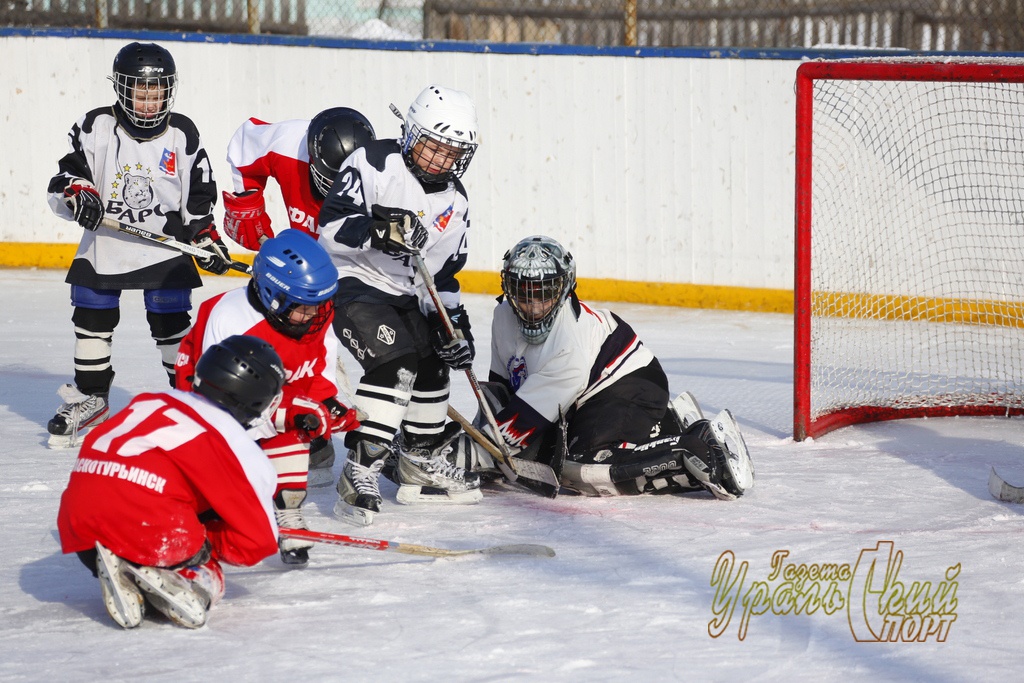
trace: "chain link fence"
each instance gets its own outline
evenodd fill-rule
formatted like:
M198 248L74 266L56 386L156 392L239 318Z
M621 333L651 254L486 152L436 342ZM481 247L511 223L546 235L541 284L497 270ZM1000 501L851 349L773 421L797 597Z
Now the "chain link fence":
M10 26L115 28L240 33L265 33L382 40L439 40L541 43L598 46L757 48L816 48L855 47L949 51L1024 51L1024 0L0 0L0 25Z

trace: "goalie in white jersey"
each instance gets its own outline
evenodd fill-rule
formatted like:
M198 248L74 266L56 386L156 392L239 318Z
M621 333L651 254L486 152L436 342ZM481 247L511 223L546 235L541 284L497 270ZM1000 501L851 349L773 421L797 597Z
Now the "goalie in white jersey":
M70 285L76 341L74 351L75 380L58 391L65 402L48 424L51 447L75 446L79 435L108 416L107 396L114 377L111 356L113 332L120 319L119 301L122 290L143 290L148 323L172 387L177 346L190 328L191 290L202 285L192 258L174 249L99 227L105 217L198 246L211 253L198 265L219 275L228 269L229 256L214 226L212 212L217 196L210 163L194 123L184 115L171 112L177 85L177 70L170 52L155 44L130 43L116 54L111 77L117 103L89 111L74 124L68 135L69 151L59 162L59 171L48 184L48 202L54 214L85 228L66 280Z
M753 484L753 471L741 434L727 409L712 420L706 420L690 394L683 394L670 403L667 378L659 362L627 323L610 311L590 308L575 295L576 267L572 256L556 241L543 235L523 239L505 254L502 272L503 297L494 311L489 381L483 388L494 410L501 437L515 455L548 463L560 474L561 485L586 495L628 495L706 490L721 499L734 499ZM489 457L483 449L466 447L469 438L463 438L458 454L472 454L473 470L494 469Z
M320 242L332 257L340 276L334 327L338 336L365 371L356 391L355 404L369 417L345 437L350 451L339 486L338 516L358 524L368 524L381 505L378 478L386 459L393 454L396 434L402 447L397 464L398 502L439 502L472 503L481 500L479 477L451 466L445 456L447 444L459 431L445 426L449 392L449 370L470 368L475 352L468 317L460 302L458 274L465 264L469 222L467 193L460 179L477 149L477 124L474 104L466 93L439 86L429 86L411 104L399 139L369 141L344 162L319 215ZM421 257L459 334L459 340L450 340L416 270L416 257Z

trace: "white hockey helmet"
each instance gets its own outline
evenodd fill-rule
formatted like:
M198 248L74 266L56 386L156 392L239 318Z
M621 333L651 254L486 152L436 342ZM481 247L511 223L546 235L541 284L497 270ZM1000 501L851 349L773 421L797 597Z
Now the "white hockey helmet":
M477 118L475 106L467 93L442 86L432 85L423 90L409 107L403 128L402 153L408 167L420 179L427 182L444 182L463 176L478 146Z
M541 235L535 235L521 240L505 254L501 275L502 290L519 322L521 331L529 344L541 344L549 335L556 316L575 288L576 282L576 268L573 256L554 239Z

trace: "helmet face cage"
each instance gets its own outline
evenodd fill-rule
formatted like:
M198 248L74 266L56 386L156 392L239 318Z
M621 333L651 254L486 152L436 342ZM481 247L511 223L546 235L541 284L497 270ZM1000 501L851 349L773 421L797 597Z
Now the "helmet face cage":
M502 289L520 324L520 328L528 343L535 344L543 342L550 333L555 318L575 287L575 265L571 255L555 240L541 236L534 236L521 241L506 253L502 271Z
M265 316L271 326L283 334L298 339L308 334L320 332L330 321L334 310L332 296L337 290L338 272L326 251L311 237L297 230L286 230L280 235L265 242L254 259L252 280L258 296L265 309ZM310 307L300 311L296 311L302 307Z
M311 120L307 133L307 149L310 160L310 175L314 190L322 197L326 197L345 159L357 149L375 138L375 132L369 121L360 113L352 108L338 107L323 111Z
M430 86L422 92L408 110L403 129L402 154L409 169L420 179L427 182L447 182L455 178L460 178L466 171L477 149L477 121L475 107L466 93L439 86Z
M228 412L244 427L248 427L279 404L285 379L285 373L281 359L269 343L259 338L243 335L235 335L209 347L202 355L197 363L193 383L194 391L222 407Z
M120 50L114 61L113 74L109 78L113 83L119 106L130 121L137 127L145 129L159 127L172 109L176 95L177 81L176 67L170 53L159 45L133 43Z

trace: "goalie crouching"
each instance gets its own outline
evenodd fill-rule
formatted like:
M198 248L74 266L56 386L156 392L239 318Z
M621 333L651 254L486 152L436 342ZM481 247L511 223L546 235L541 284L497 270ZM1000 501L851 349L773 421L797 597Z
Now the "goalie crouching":
M627 323L610 311L588 307L575 295L576 267L572 255L552 238L534 235L518 242L505 256L501 275L503 295L493 314L489 382L484 384L484 392L494 411L501 438L517 457L544 462L557 471L562 485L581 494L599 496L674 493L708 490L718 499L733 500L753 485L754 470L741 434L729 410L724 410L711 420L705 419L695 399L687 392L669 402L668 380L659 362ZM483 473L496 471L490 455L465 435L455 453L459 464ZM493 439L493 431L482 426L479 414L476 423Z

